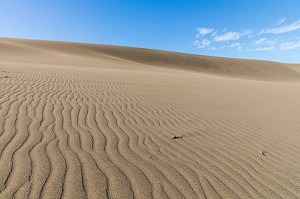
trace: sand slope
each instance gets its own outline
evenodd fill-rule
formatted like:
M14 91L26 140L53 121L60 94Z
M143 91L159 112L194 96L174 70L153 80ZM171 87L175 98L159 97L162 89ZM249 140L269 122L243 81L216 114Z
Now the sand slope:
M300 78L298 66L262 61L229 59L200 56L169 52L101 45L10 39L0 38L0 198L154 198L300 198Z

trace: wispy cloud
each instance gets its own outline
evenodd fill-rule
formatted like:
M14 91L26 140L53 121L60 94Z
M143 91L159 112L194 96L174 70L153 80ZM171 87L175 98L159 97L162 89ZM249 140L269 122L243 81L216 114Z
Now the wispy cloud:
M232 44L222 46L222 48L234 48L239 47L242 45L240 43L236 42L234 43L230 43Z
M209 46L210 46L211 42L207 39L205 39L201 41L200 40L196 40L193 42L193 46L194 45L198 48L205 48Z
M214 36L213 40L217 42L224 42L229 41L236 40L243 36L249 35L253 32L250 30L246 30L248 31L238 32L227 32L221 35L217 35L217 34L211 36ZM222 31L223 32L227 30L227 28Z
M253 48L241 49L240 51L246 52L261 51L273 51L278 50L274 47L262 47L260 48Z
M263 44L267 39L265 38L261 38L259 39L254 41L254 44L257 45Z
M300 29L300 20L297 21L289 25L284 25L280 27L272 28L265 29L261 30L259 34L278 34L285 33L293 31Z
M270 38L262 37L264 38L257 39L253 41L250 45L257 46L266 45L270 46L274 46L278 44L280 41L280 39L276 37L272 37Z
M228 46L228 47L235 48L233 47L238 47L242 44L238 43L233 43Z
M252 30L251 29L242 31L231 31L230 28L198 28L196 37L193 45L199 48L209 50L214 50L223 49L227 48L233 50L238 50L239 52L246 51L270 51L287 50L291 50L300 49L300 36L295 35L297 32L293 35L294 34L280 34L299 30L300 30L300 20L290 24L286 24L286 18L281 18L273 28L268 28Z
M280 25L284 23L286 20L286 18L283 18L279 20L276 25Z
M255 51L269 51L276 50L276 48L274 47L263 47L261 48L256 48Z
M224 28L222 31L222 33L227 31L228 28Z
M211 36L215 37L219 31L220 30L218 30L214 31L211 35Z
M215 30L210 28L206 28L202 27L204 28L197 28L198 33L196 37L197 38L201 37L199 36L204 36L213 32Z
M214 37L214 41L219 42L227 41L236 40L240 38L241 36L242 35L238 32L229 32L225 33L221 35Z
M283 50L289 50L300 49L300 41L295 41L297 42L284 42L280 44L280 49Z

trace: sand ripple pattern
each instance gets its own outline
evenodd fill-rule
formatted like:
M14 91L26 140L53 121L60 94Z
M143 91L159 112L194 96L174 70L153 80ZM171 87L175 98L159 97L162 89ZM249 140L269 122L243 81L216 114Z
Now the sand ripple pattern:
M272 83L229 79L189 73L161 72L157 68L153 72L133 70L97 69L35 64L1 64L0 89L0 198L68 198L72 199L95 198L196 198L288 198L295 199L300 198L300 116L299 84ZM181 137L177 139L171 139L175 136Z

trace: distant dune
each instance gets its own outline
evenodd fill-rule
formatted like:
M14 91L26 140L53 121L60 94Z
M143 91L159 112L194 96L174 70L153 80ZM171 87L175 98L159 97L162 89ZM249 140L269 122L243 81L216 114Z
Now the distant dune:
M68 198L72 199L93 198L227 198L289 198L296 199L300 197L300 65L296 65L264 61L235 59L203 56L172 52L116 46L61 42L0 38L0 198Z
M25 62L48 63L78 65L84 64L88 66L98 66L105 61L113 64L123 62L126 64L131 63L147 65L172 69L187 70L220 76L259 80L288 81L300 80L299 69L292 67L292 65L266 61L248 60L214 57L196 55L164 51L136 48L105 45L86 44L80 43L62 42L48 41L28 40L0 38L0 57L2 61Z

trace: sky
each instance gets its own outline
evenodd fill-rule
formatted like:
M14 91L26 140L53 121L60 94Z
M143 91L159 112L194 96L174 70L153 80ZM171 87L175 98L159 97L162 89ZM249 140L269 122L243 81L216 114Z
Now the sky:
M0 0L0 37L20 38L50 40L68 41L129 46L174 51L205 55L237 58L269 60L292 63L300 63L300 0L294 0Z

